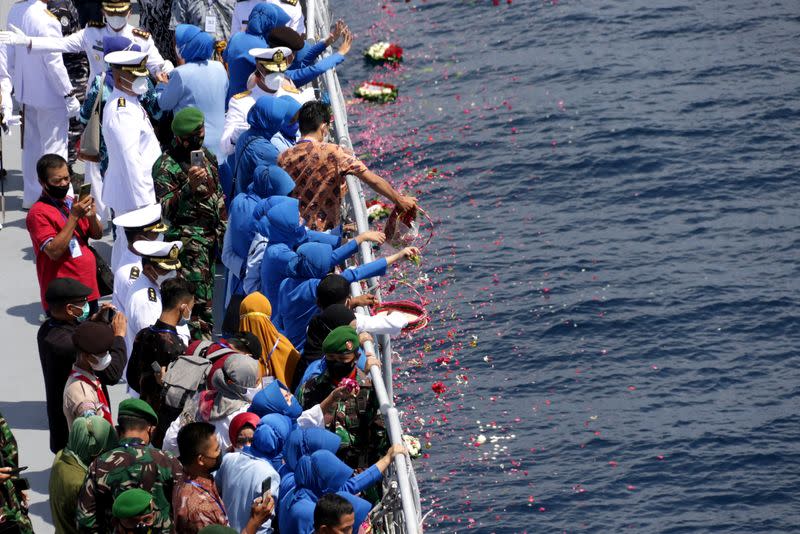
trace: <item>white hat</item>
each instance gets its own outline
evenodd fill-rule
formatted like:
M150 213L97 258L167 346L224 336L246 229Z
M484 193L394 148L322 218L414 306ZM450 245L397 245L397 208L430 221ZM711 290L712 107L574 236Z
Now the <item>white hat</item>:
M283 72L287 70L289 65L285 58L292 54L291 48L283 47L277 47L275 48L254 48L249 50L249 54L255 58L257 64L262 64L269 72Z
M113 68L118 68L122 70L130 72L137 76L146 76L149 74L146 67L146 62L148 56L146 52L131 50L121 50L106 54L103 59L107 63Z
M162 221L162 209L160 204L152 204L124 214L114 218L112 222L116 225L124 228L127 230L134 230L138 229L149 232L151 231L161 233L165 232L168 228Z
M181 241L174 241L168 242L139 240L133 243L132 247L135 252L142 257L150 259L151 262L155 263L161 268L168 270L175 270L180 268L181 264L178 258L179 253L183 245Z

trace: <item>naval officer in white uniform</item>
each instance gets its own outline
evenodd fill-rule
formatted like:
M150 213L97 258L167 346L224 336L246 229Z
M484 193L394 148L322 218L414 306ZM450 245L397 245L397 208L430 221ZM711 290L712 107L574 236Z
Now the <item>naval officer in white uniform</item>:
M89 61L90 69L87 90L98 75L103 74L106 70L103 54L103 38L107 36L121 36L129 39L148 55L147 67L152 75L166 82L166 76L174 67L170 61L165 61L157 49L149 32L143 29L134 27L128 23L131 7L129 0L110 0L100 3L106 22L91 22L83 29L65 37L61 36L60 29L57 36L35 36L24 29L20 29L10 22L10 31L0 31L0 43L15 45L27 46L31 53L51 52L70 53L85 52Z
M314 98L313 87L302 92L296 89L292 81L280 74L288 68L288 64L286 60L292 52L288 47L277 47L275 48L258 48L252 49L248 52L256 58L256 71L252 77L254 82L252 89L236 94L230 98L220 143L222 152L227 156L235 152L236 141L243 132L248 130L250 126L247 120L248 113L260 96L269 95L277 97L288 95L294 98L301 104Z
M134 251L141 256L142 266L141 274L130 287L125 305L128 327L125 340L127 349L131 353L136 335L142 329L152 326L160 316L162 310L160 286L165 280L176 277L181 266L178 256L182 245L181 241L166 242L158 241L135 241L132 247ZM187 325L177 326L177 333L188 346L190 339L190 333Z
M113 222L118 228L122 228L126 235L128 246L120 256L120 266L114 273L114 285L112 299L112 304L127 316L128 312L125 308L129 290L135 281L140 278L142 271L141 256L134 251L133 244L138 241L163 241L164 233L168 228L162 220L161 204L153 204L116 217Z
M157 202L151 172L153 165L161 154L161 149L149 119L137 97L147 91L148 85L146 64L147 56L144 52L130 50L109 53L105 57L113 72L114 87L103 110L102 129L110 163L105 174L103 189L103 202L114 211L115 217ZM111 266L114 271L120 266L120 256L128 248L124 232L120 227L112 251Z
M20 94L16 97L24 105L23 166L23 209L29 209L42 193L36 170L36 163L43 154L52 153L67 158L68 117L76 116L80 108L77 98L73 96L73 89L61 55L57 53L35 54L20 53L16 50L15 74L19 79ZM61 36L60 20L48 10L44 1L35 1L25 11L22 18L22 28L27 34L41 36Z

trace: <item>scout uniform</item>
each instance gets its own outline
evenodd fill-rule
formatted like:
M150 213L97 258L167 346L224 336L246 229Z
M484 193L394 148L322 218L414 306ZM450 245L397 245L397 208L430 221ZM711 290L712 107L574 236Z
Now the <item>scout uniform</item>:
M346 378L356 379L360 387L357 396L349 396L337 404L333 419L327 429L339 435L342 440L337 456L349 466L355 469L366 468L376 462L386 451L389 445L388 437L375 392L368 376L355 367ZM304 409L308 409L321 402L337 387L341 377L334 379L327 368L323 373L309 380L298 389L296 397ZM323 342L322 348L324 353L337 354L357 351L359 347L358 333L351 326L342 326L334 329Z
M156 203L152 177L151 173L153 164L161 154L161 149L150 121L138 98L129 95L116 86L109 96L103 111L102 130L108 153L109 165L104 179L103 190L103 202L114 210L116 216ZM147 56L144 52L128 51L119 51L106 54L105 59L112 68L132 73L138 77L148 77L148 72L145 66ZM119 256L127 247L124 231L119 230L117 234L112 253L111 267L113 271L119 267Z
M181 273L184 278L193 283L195 290L195 305L192 311L189 327L194 339L206 338L211 339L213 328L213 299L216 258L221 249L227 224L227 215L224 196L220 187L216 159L211 152L203 148L207 182L194 189L189 182L188 171L191 164L185 149L175 140L172 145L155 163L153 176L157 196L170 227L166 235L168 240L180 240L183 244L180 255ZM187 107L176 113L171 127L175 136L184 137L197 131L204 123L203 113L195 107Z
M152 325L158 320L162 312L162 308L159 284L151 279L142 271L140 275L133 283L129 289L125 306L128 325L126 336L126 344L128 355L132 353L134 339L139 331ZM150 241L135 241L132 247L135 252L160 268L166 270L177 271L181 266L178 256L183 244L179 241L170 242ZM177 331L187 345L189 340L189 330L187 326L178 326Z
M23 164L23 209L29 209L42 193L36 170L36 163L43 154L52 153L67 158L68 122L68 105L73 105L76 112L80 107L72 95L73 89L61 54L53 53L31 55L20 51L18 46L15 76L20 77L21 91L16 97L24 105ZM22 31L29 35L38 36L61 37L61 25L58 19L48 10L43 2L34 2L25 12L22 18Z
M301 103L314 99L313 87L300 93L291 82L278 74L288 69L287 57L291 54L291 49L284 47L275 48L254 48L249 51L256 59L257 64L262 64L269 72L277 74L266 77L264 82L271 91L265 91L256 83L252 89L236 94L230 99L220 142L222 152L228 156L235 152L236 142L241 134L250 128L247 117L249 111L260 97L268 94L277 97L288 95Z
M25 478L12 477L0 483L0 521L15 522L18 528L13 531L25 534L33 534L33 528L27 512L27 508L24 504L23 491L29 488L28 482ZM0 467L18 467L19 463L17 442L5 418L0 413Z
M175 483L183 476L182 466L172 454L151 447L140 439L121 437L120 446L98 456L89 467L86 479L77 497L77 521L80 532L103 533L112 532L113 502L127 490L137 488L147 491L152 498L155 513L151 532L169 534L172 528L170 501ZM158 425L158 418L150 406L140 399L126 399L119 404L118 417L134 417L143 419L153 426ZM122 513L117 506L117 514Z
M119 260L120 266L114 271L114 284L112 298L112 303L118 310L128 316L125 306L129 289L140 276L142 267L141 257L128 247L121 251ZM162 235L168 228L162 221L162 212L160 204L153 204L116 217L112 223L128 232L142 233L147 232L157 232Z
M129 39L140 47L142 52L147 56L147 68L154 76L163 70L168 73L171 69L170 63L165 66L165 61L159 51L154 44L150 33L141 28L136 28L127 23L120 31L113 30L107 23L99 22L90 22L85 28L65 37L58 36L38 37L32 37L30 48L33 52L51 52L74 53L85 52L89 61L89 76L87 80L93 80L96 76L104 73L106 69L104 59L103 38L109 36L121 36ZM105 1L101 3L103 10L113 13L127 13L130 9L130 2L124 1Z

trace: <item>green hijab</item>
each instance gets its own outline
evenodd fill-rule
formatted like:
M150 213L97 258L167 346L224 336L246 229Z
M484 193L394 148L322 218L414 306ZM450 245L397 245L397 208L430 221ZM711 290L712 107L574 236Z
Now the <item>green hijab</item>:
M88 470L88 466L94 458L102 453L118 446L118 435L110 423L101 416L78 417L74 422L68 438L68 442L65 451L76 459L82 467Z

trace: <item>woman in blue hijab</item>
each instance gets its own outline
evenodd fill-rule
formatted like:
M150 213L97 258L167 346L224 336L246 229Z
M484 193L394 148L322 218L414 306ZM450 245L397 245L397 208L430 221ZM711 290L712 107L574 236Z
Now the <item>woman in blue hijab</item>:
M206 134L204 145L217 156L218 161L222 161L223 157L219 144L223 128L228 79L224 66L220 62L211 60L214 50L214 37L195 26L187 24L179 24L175 30L176 49L179 57L179 66L169 74L169 81L166 85L160 84L161 93L159 99L159 103L162 109L176 112L186 107L195 106L204 113Z
M256 457L267 460L279 474L284 471L283 462L283 452L284 446L292 430L292 422L289 417L275 413L263 416L255 431L252 444L249 447L245 447L244 451Z

